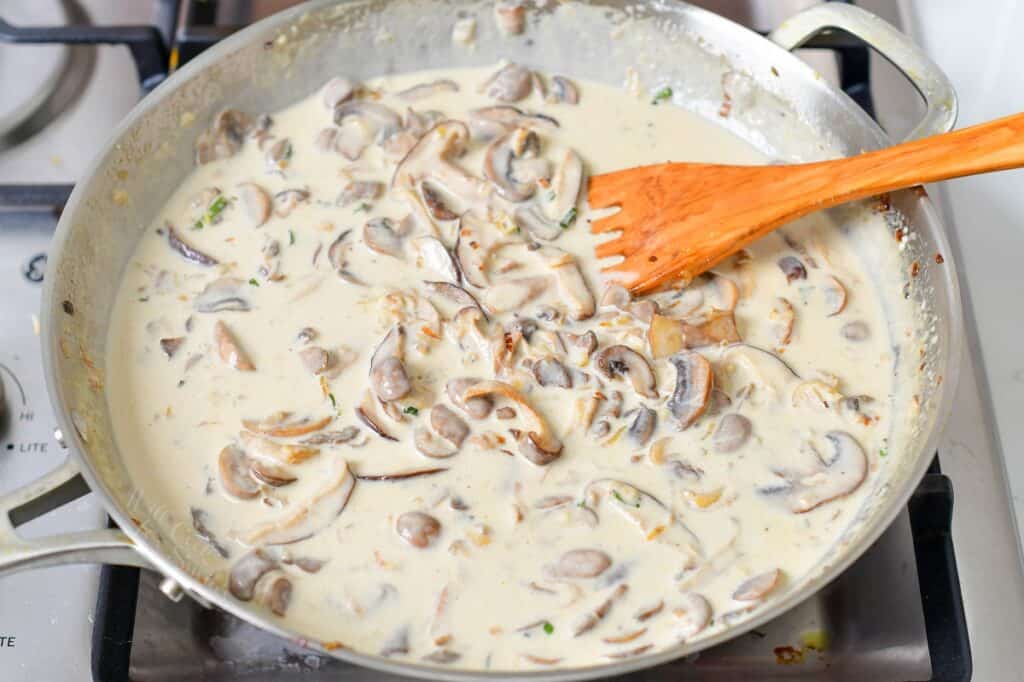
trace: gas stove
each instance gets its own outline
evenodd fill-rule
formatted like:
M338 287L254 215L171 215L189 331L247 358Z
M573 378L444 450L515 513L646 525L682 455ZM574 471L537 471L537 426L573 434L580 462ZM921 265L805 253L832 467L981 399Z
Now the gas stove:
M824 591L774 622L713 649L623 680L813 680L943 681L1024 679L1024 649L1016 642L1024 626L1024 578L1003 461L990 418L990 400L976 352L976 338L968 306L967 347L955 410L932 467L903 513L870 551ZM142 95L161 81L169 65L180 65L238 27L292 4L290 0L35 0L21 3L0 1L0 18L16 27L48 27L15 31L0 22L0 91L8 94L0 105L0 290L5 293L0 309L0 493L14 489L57 467L66 456L57 440L42 377L37 314L48 244L67 195L108 132ZM204 609L192 601L170 601L160 589L160 576L132 567L65 566L0 578L0 680L104 680L381 680L393 678L316 655L261 631L221 611ZM858 44L834 37L800 52L826 78L843 87L896 138L911 127L921 106L891 68ZM764 32L813 1L809 0L708 0L697 3ZM108 519L98 502L86 496L18 528L27 537L106 526ZM907 29L907 6L882 0L861 0L857 3Z

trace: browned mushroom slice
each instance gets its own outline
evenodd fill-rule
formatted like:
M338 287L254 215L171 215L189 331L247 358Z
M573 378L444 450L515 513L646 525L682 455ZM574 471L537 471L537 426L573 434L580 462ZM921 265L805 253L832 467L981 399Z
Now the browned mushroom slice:
M824 436L833 450L829 459L821 458L819 472L811 476L802 476L791 482L791 488L787 496L790 509L796 513L805 513L833 500L846 496L858 489L867 476L867 458L862 448L853 436L843 431L831 431Z
M582 614L571 626L571 630L573 637L578 637L593 629L597 625L598 625L611 610L615 602L625 595L628 590L628 585L624 584L619 584L612 591L597 607Z
M168 245L186 260L195 264L209 267L220 263L217 259L210 256L188 244L184 241L170 223L166 223L165 227Z
M208 513L201 509L193 507L190 510L193 528L198 536L204 541L222 557L226 559L230 556L230 552L217 540L209 526L209 517Z
M258 459L251 459L249 463L251 476L260 482L273 487L282 487L290 484L298 480L297 476L284 466L278 465L271 462Z
M171 359L185 341L185 337L175 337L173 338L166 338L160 339L159 344L161 349L169 360Z
M636 415L627 432L630 439L638 446L644 446L650 440L657 426L657 413L652 409L643 405L639 407Z
M223 321L218 320L214 327L214 339L220 359L235 370L242 371L254 371L255 367L249 357L241 348L231 331Z
M769 319L774 323L775 329L776 343L780 346L787 345L791 340L795 318L795 312L791 303L786 299L781 297L777 297L774 302L771 310L769 314Z
M562 76L556 75L551 78L551 86L548 94L546 100L552 103L563 103L573 105L579 104L579 96L578 89L572 81Z
M251 310L251 305L247 297L242 293L245 283L242 279L223 277L215 280L206 285L202 291L194 298L193 306L196 311L204 313L216 313L228 311L245 312Z
M453 444L456 448L460 447L470 432L468 425L451 409L441 404L436 404L431 408L430 415L431 426L441 437Z
M659 310L658 304L651 300L634 301L630 292L620 284L611 283L602 294L599 305L602 308L610 308L618 310L646 323L650 324Z
M235 445L228 445L221 450L218 459L218 470L220 483L225 492L232 497L239 499L251 499L257 496L260 488L250 475L251 463L243 450Z
M334 121L336 125L342 126L346 119L353 118L357 120L375 136L378 144L403 129L400 115L383 104L363 99L355 101L351 99L334 108Z
M565 151L557 165L551 181L550 192L554 196L543 205L548 218L556 222L560 228L568 227L570 221L569 217L576 207L582 186L583 176L583 167L581 159L572 149Z
M632 386L637 393L645 397L653 398L658 396L655 386L656 378L653 370L645 358L639 353L625 345L614 345L606 348L599 353L595 361L598 369L605 378L613 379L627 376Z
M286 189L274 195L275 215L282 218L287 218L301 204L307 203L311 196L308 191L300 189Z
M778 266L785 276L788 284L796 280L805 280L807 277L807 272L805 266L799 259L794 256L786 256L778 260Z
M676 625L676 633L682 641L686 641L698 634L710 623L712 611L710 604L703 596L693 592L686 592L670 610Z
M320 418L315 418L308 416L299 416L287 411L278 411L262 419L243 419L242 423L245 428L256 433L279 438L289 438L307 435L325 428L334 419L330 415Z
M635 619L640 622L643 622L661 613L664 608L664 600L660 600L653 604L641 607L634 615Z
M416 266L426 268L441 275L442 279L452 284L458 284L460 278L458 268L452 255L440 240L431 236L421 236L410 240L416 259Z
M298 353L300 361L306 370L313 375L318 375L322 374L328 369L330 362L330 354L323 348L316 346L310 346L300 350Z
M382 438L392 441L397 441L398 439L387 431L381 423L381 419L376 409L377 402L374 398L370 391L366 391L363 398L362 402L355 408L355 412L360 421L364 423L369 429Z
M543 114L527 113L515 107L508 105L497 105L473 110L469 112L469 124L474 136L484 140L491 139L517 127L551 130L559 127L558 120Z
M703 414L707 407L714 380L711 366L706 358L694 351L684 351L673 356L668 360L676 369L676 381L673 393L667 404L670 412L677 420L681 429L687 428Z
M526 7L521 0L498 0L495 4L494 8L495 20L500 31L505 35L518 35L523 33L525 24Z
M654 360L661 359L683 350L718 344L739 343L741 339L736 329L733 311L712 311L703 319L694 323L675 319L657 314L653 315L648 332L648 340Z
M484 419L490 414L494 404L493 399L489 396L479 396L468 399L463 399L465 392L472 386L482 381L474 378L456 378L449 380L446 384L446 394L453 403L473 419Z
M824 304L827 316L831 317L840 314L845 308L847 301L847 293L846 289L838 279L832 276L827 276L822 286Z
M424 426L418 426L414 429L413 440L416 450L425 456L434 459L441 459L453 456L459 450L450 443L444 442L434 434L431 430Z
M747 417L734 413L729 413L722 418L712 437L712 446L715 451L721 453L731 453L741 448L750 438L752 431L752 423Z
M571 388L573 384L572 378L564 365L557 359L550 357L546 357L534 363L531 368L531 372L538 383L542 386L553 386L561 388Z
M539 152L540 145L538 135L530 129L517 128L496 139L487 149L483 165L484 176L494 184L499 194L510 201L521 202L530 198L536 190L536 182L520 182L515 173L515 164L522 159L535 158Z
M526 423L526 429L517 436L520 451L527 460L538 466L544 466L558 458L562 450L563 444L553 433L545 420L528 402L520 392L508 384L496 381L481 381L466 388L460 398L464 404L473 398L498 395L516 403L518 416Z
M414 547L422 549L428 547L434 543L440 534L441 528L440 522L432 516L423 512L414 511L401 514L396 521L396 531L401 538Z
M253 127L253 120L248 114L234 109L224 109L215 116L209 129L198 137L195 144L195 162L201 165L233 156L239 151L244 143L245 138Z
M484 235L487 228L486 223L472 212L468 211L460 217L455 248L455 256L458 261L460 270L468 283L474 286L483 288L488 286L489 280L486 269L487 250Z
M334 460L325 475L321 488L307 499L294 502L288 507L288 512L276 519L259 525L241 535L242 541L249 545L274 545L289 544L311 537L331 524L344 510L355 484L355 479L344 460Z
M633 631L625 632L621 634L602 638L602 642L609 644L622 644L631 642L643 636L647 632L647 628L643 627ZM609 657L613 657L615 654L609 654Z
M358 201L373 201L377 199L381 196L384 187L382 183L374 181L352 181L346 185L338 196L335 202L337 206L346 207Z
M322 445L335 446L345 444L351 442L359 433L359 429L354 426L348 426L338 431L330 431L317 433L301 441L303 445L317 446Z
M357 479L361 481L391 482L431 476L448 471L448 467L433 467L403 471L380 474L361 474L357 475Z
M286 577L281 575L265 577L258 582L254 594L255 600L268 608L277 616L284 616L290 603L292 588L292 582Z
M278 567L278 561L262 549L257 549L247 553L234 563L229 573L228 591L238 599L244 601L249 601L253 598L257 582L266 574Z
M454 93L459 92L459 87L457 83L448 79L440 79L426 83L421 83L396 93L397 97L403 100L411 102L416 101L445 93Z
M737 601L747 602L758 601L762 599L769 593L779 584L782 574L779 569L773 569L754 576L748 579L739 585L732 595L732 598Z
M371 359L370 368L370 385L377 397L384 402L394 401L406 396L412 390L412 386L403 364L405 331L403 325L394 325L378 346Z
M527 662L538 665L551 666L559 664L564 659L559 657L543 657L528 653L524 653L520 656Z
M604 655L608 658L617 660L635 657L647 652L655 645L651 644L645 644L627 650L609 653Z
M585 548L571 550L563 554L552 568L553 574L561 578L593 578L601 575L611 566L612 561L609 555L601 550Z
M484 84L480 89L490 98L503 102L516 102L529 96L533 88L532 71L518 64L510 63L495 72Z
M402 257L403 247L403 236L395 228L393 221L384 217L377 217L365 222L363 233L364 243L372 250L382 254L398 258Z
M861 342L867 339L870 335L870 329L865 322L859 320L845 323L840 330L840 334L844 339L855 342Z
M423 182L420 186L420 190L425 204L432 217L438 220L445 221L456 220L460 216L451 209L439 189L435 188L430 182Z
M330 80L320 90L321 100L326 108L330 111L334 110L341 104L351 99L355 92L356 84L348 78L342 77L335 77Z
M259 435L247 431L240 434L241 440L247 454L255 458L286 464L298 464L320 453L316 448L303 445L282 444Z
M467 308L475 309L483 313L482 309L476 298L462 287L449 282L429 281L424 281L424 288L430 293L436 294L451 302L461 306L460 310Z

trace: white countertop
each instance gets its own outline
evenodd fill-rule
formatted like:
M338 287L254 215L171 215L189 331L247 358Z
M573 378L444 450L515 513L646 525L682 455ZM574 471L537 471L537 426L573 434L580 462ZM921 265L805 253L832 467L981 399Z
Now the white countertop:
M1024 456L1020 456L1024 437L1024 298L1024 169L948 181L940 189L940 204L959 241L965 304L974 312L980 353L991 394L995 423L1005 457L1019 528L1024 527ZM982 0L968 5L960 0L921 0L905 2L915 38L951 79L959 95L960 115L957 128L1024 111L1024 47L1019 38L1019 27L1024 25L1024 5L1014 0Z

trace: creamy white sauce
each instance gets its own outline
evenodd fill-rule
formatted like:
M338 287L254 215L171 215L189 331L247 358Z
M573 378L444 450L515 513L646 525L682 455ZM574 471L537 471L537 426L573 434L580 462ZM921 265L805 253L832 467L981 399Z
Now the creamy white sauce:
M274 115L268 141L249 138L234 157L201 165L173 196L143 238L122 282L110 330L107 389L119 445L139 492L168 519L167 529L193 552L182 559L189 571L227 589L229 567L261 543L253 529L288 517L335 484L304 521L313 537L263 549L278 566L261 579L262 590L283 575L292 587L282 623L312 639L372 653L398 648L391 656L477 670L589 665L706 636L742 619L786 590L812 568L847 526L871 485L857 485L859 464L874 478L886 446L893 364L879 297L837 227L819 215L800 222L764 239L714 273L738 286L735 323L744 342L778 354L801 378L760 349L715 344L696 350L710 361L716 392L707 411L681 432L667 405L677 374L666 358L653 360L645 322L605 306L587 320L558 323L535 319L542 306L570 310L551 282L541 297L490 318L491 331L520 315L551 331L596 332L599 351L615 343L633 347L655 367L657 397L640 397L625 378L604 378L592 359L576 369L589 375L589 384L572 388L540 387L522 363L552 355L543 331L518 345L511 367L496 377L489 351L458 343L451 316L461 307L424 291L422 282L444 277L418 262L411 243L423 226L404 238L402 258L375 253L363 244L363 225L381 215L399 224L409 208L391 195L339 208L334 200L351 180L389 182L396 165L372 144L357 162L315 149L314 139L333 122L318 93ZM718 127L668 104L655 105L607 86L579 82L579 105L545 103L536 93L514 106L554 116L561 126L538 130L542 156L555 161L569 148L579 154L589 175L661 161L766 162L756 151ZM220 480L217 458L223 447L248 443L241 420L262 419L282 410L314 418L334 417L325 432L358 426L359 436L284 468L298 480L281 487L263 486L253 499L233 499ZM444 383L455 376L498 380L518 388L564 446L555 461L539 467L521 455L511 428L524 429L523 420L471 419L446 397ZM448 118L466 120L468 110L497 104L477 90L494 69L406 74L367 84L392 109L440 110ZM396 322L406 331L403 362L413 390L393 403L401 423L374 406L378 421L398 442L375 436L353 413L365 398L371 354ZM413 430L428 425L435 403L453 408L473 432L453 457L429 460L413 447ZM604 290L581 192L578 218L547 245L573 255L595 300ZM525 230L504 232L492 223L487 239L518 242L491 261L492 286L511 277L552 273L526 246ZM308 200L257 228L248 220L238 184L254 182L272 196L291 188L310 192ZM656 295L665 317L695 319L721 303L713 278L682 293ZM197 294L219 277L237 278L252 310L203 313L193 309ZM554 570L563 554L576 548L603 551L612 563L595 578L560 578ZM439 521L440 532L428 548L414 547L395 531L401 513L423 511ZM715 451L714 434L729 413L749 418L752 434L734 453ZM345 468L361 476L443 467L438 474L401 482L357 480L339 517L332 514L344 499ZM255 369L238 372L218 356L214 327L225 323ZM596 416L589 428L580 425L579 409L598 392L623 396L622 417ZM392 93L439 78L455 80L460 89L406 104ZM657 411L658 430L641 446L626 434L640 404ZM346 267L366 288L342 281L328 261L328 247L348 229ZM167 223L190 245L220 262L213 267L190 263L167 245ZM778 570L778 582L759 599L740 601L736 590L746 579ZM312 345L329 351L335 368L315 377L299 356ZM850 435L860 447L830 469L813 452L829 460L836 432ZM466 155L452 162L481 178L485 142L473 140ZM825 288L832 276L849 292L843 312L829 317ZM444 320L438 339L429 320L416 319L414 295L433 303ZM772 311L781 296L792 305L795 321L787 344ZM271 281L260 271L268 241L278 242L281 280ZM222 190L227 206L201 229L192 229L212 201L211 186ZM190 514L194 508L228 558L196 539ZM293 149L284 167L269 169L266 152L284 137ZM788 281L776 261L790 255L806 267L806 278ZM840 329L859 320L868 332L863 341L846 340ZM593 627L575 636L582 623L609 598L611 605ZM308 574L287 559L323 561L320 571ZM438 236L451 247L456 224L438 222ZM842 489L839 468L853 481L850 494L821 502ZM655 497L636 498L631 487L590 482L620 480ZM860 412L842 407L841 397L861 396ZM183 337L169 359L159 342ZM553 510L537 503L556 496L569 500ZM492 449L480 442L489 432L503 441ZM316 330L312 342L296 339L303 328ZM499 266L519 263L523 267L501 275ZM662 608L642 622L637 613ZM467 285L479 301L487 292Z

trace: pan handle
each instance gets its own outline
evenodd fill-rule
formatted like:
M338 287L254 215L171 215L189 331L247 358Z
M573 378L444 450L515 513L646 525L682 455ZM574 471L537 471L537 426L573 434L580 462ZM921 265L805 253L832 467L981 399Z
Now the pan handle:
M128 536L118 529L101 529L63 534L27 540L20 537L15 531L17 527L80 497L90 492L73 458L69 457L62 465L39 479L0 497L0 576L28 569L74 563L101 563L149 567L148 563Z
M820 34L841 30L861 40L893 64L912 84L925 101L926 109L923 119L906 137L907 141L950 131L954 126L957 116L958 106L955 91L947 76L928 56L905 35L877 16L852 4L830 2L814 6L786 20L768 36L775 43L788 50L796 49Z

